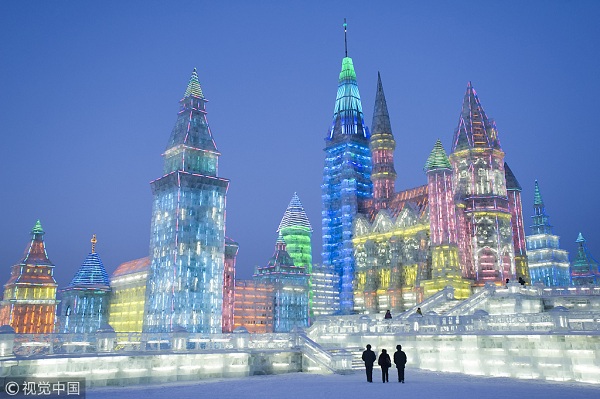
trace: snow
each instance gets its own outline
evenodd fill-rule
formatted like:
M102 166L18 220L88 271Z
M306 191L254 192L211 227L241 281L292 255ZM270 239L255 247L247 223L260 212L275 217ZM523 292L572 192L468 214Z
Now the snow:
M90 388L86 393L87 399L173 398L182 399L259 398L263 399L300 398L314 399L325 398L329 399L348 398L391 398L462 399L474 397L487 399L523 397L529 399L588 399L600 397L600 388L595 385L560 382L503 378L476 377L460 374L435 372L407 369L405 374L406 384L395 382L397 378L396 369L392 368L390 372L390 384L381 384L381 371L375 368L373 377L374 383L367 383L364 371L358 371L349 375L321 375L302 373L248 377L244 378L221 379L143 386Z

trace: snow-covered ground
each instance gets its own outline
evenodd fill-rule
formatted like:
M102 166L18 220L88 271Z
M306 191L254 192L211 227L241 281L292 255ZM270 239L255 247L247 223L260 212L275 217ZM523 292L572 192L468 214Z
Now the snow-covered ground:
M204 381L120 388L110 387L89 389L86 395L87 399L128 399L135 398L150 399L154 398L199 399L241 398L246 399L259 398L263 399L304 398L308 399L377 398L467 399L471 398L494 399L514 399L518 398L537 399L595 399L600 397L600 386L577 383L569 383L498 378L476 377L459 374L441 373L406 369L406 384L397 383L396 369L390 369L390 383L382 384L381 373L377 368L374 372L374 384L367 383L364 371L348 375L321 375L298 373L280 375L256 376L245 378L208 380Z

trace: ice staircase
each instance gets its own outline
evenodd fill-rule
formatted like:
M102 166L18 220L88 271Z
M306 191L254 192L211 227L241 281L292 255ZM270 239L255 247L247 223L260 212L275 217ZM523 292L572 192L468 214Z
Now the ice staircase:
M433 311L440 316L440 312L444 312L457 306L460 301L456 300L454 297L454 288L450 286L447 287L428 298L399 315L395 320L407 320L412 315L416 313L419 307L423 316L428 312Z

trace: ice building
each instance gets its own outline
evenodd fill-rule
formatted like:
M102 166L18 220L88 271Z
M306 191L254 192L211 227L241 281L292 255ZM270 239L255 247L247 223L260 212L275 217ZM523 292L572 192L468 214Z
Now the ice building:
M151 264L148 277L144 321L144 332L169 332L176 328L185 328L188 332L221 333L222 315L225 241L225 200L229 181L218 176L218 151L206 117L205 100L195 68L180 103L180 109L164 154L164 175L151 183L153 198L150 251Z
M352 313L354 309L353 286L355 267L352 242L354 221L365 200L372 196L373 184L371 180L371 152L369 146L369 130L365 123L359 91L352 59L347 56L343 57L334 110L333 120L325 141L325 158L322 187L322 214L323 266L339 276L339 284L336 288L339 295L339 312L344 314ZM346 32L346 23L343 28Z
M313 300L314 296L312 278L312 248L311 239L313 230L312 227L297 193L294 193L277 229L277 233L280 233L286 245L287 252L291 257L295 266L300 266L305 268L305 272L309 275L308 286L309 316L311 320L314 315L313 308Z
M280 232L276 243L275 252L265 267L257 267L253 279L259 283L273 287L273 332L289 332L296 327L308 327L308 276L304 266L295 266L293 260L286 249L286 244Z
M381 78L378 73L377 88L371 133L366 139L370 146L372 169L373 196L362 200L354 216L352 234L343 235L351 238L353 245L352 260L343 260L348 265L352 265L353 311L360 313L384 312L388 309L397 312L408 308L448 286L453 286L456 298L464 298L487 283L501 285L508 279L529 275L522 216L521 189L515 176L505 163L495 123L488 118L472 85L468 83L452 144L452 152L447 156L439 140L426 160L425 171L428 184L395 192L396 173L393 163L393 152L397 145L392 130ZM330 231L323 228L325 254L331 238ZM327 221L328 197L324 195L324 222ZM352 169L358 163L348 162L337 169ZM339 186L337 195L342 196L348 191Z
M330 315L339 309L339 294L338 290L339 284L339 275L329 267L326 267L321 264L313 264L312 271L310 278L311 286L313 295L311 313L311 321L313 321L320 316Z
M45 233L39 219L31 231L32 238L21 261L12 267L10 278L4 286L4 295L3 300L0 304L0 325L10 325L16 333L45 334L54 332L56 311L58 302L56 298L57 284L53 276L54 265L48 257L45 246L44 237Z
M109 278L99 255L95 249L97 241L95 234L91 240L92 245L91 250L68 286L61 290L61 309L59 317L60 323L60 332L67 333L94 333L108 322L108 317L110 286Z
M586 285L600 285L600 273L599 264L593 257L587 248L586 241L580 232L576 241L578 248L576 257L572 264L570 273L573 285L577 286Z
M272 284L261 282L254 280L235 280L234 324L234 328L240 327L244 327L251 333L273 333L273 313L274 287Z
M225 254L223 286L223 299L222 322L222 332L227 333L232 332L234 328L234 314L235 292L235 265L239 246L240 245L229 237L225 237Z
M110 277L111 292L109 310L109 325L117 332L142 332L148 273L150 266L150 257L141 258L129 261L120 264Z
M527 248L527 254L529 261L529 272L531 284L541 283L548 287L557 286L565 286L570 285L569 265L569 256L566 250L560 249L559 240L559 236L553 234L553 229L549 222L549 217L546 213L544 203L537 179L534 188L534 207L533 224L531 227L531 235L526 236Z

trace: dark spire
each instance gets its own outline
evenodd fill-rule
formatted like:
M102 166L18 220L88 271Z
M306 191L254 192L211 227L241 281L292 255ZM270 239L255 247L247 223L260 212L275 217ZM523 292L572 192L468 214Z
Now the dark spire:
M343 26L344 28L344 32L345 50L345 57L348 57L347 42L347 27L346 18L344 18L344 22Z
M509 167L507 163L505 161L504 166L505 172L506 186L507 190L518 191L522 191L522 188L516 178L512 171Z
M382 84L380 73L378 71L378 78L376 96L375 100L375 104L372 123L371 130L372 135L378 134L382 134L386 133L392 136L392 131L391 126L387 104Z

